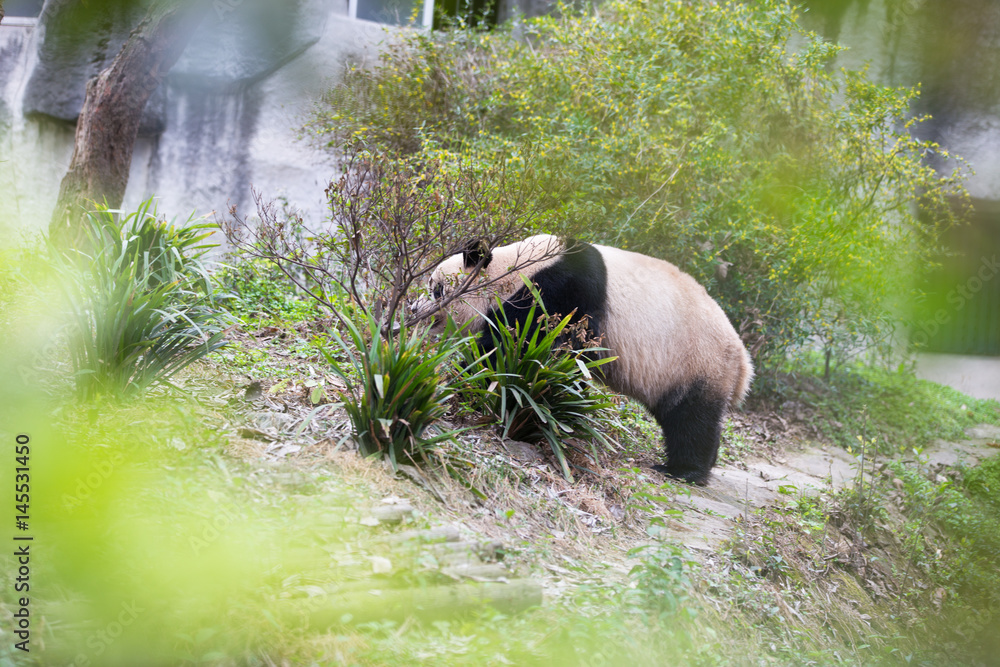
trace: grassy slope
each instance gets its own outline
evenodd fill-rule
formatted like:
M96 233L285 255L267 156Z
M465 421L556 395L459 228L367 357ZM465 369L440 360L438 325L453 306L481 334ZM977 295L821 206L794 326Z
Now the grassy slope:
M279 464L265 454L268 445L239 431L260 408L245 404L243 377L262 380L272 406L308 414L306 377L323 379L307 323L290 323L279 305L215 362L185 376L186 398L168 392L128 406L73 404L60 394L8 393L7 414L37 432L33 474L39 480L32 509L40 541L32 572L36 649L27 664L131 664L160 655L164 664L310 664L750 664L986 661L993 654L1000 556L995 510L996 465L947 477L918 465L894 469L863 497L850 491L762 513L734 526L733 540L718 552L698 558L657 538L657 523L670 517L658 499L672 494L630 467L650 448L648 420L637 414L625 420L637 437L619 458L603 461L603 479L585 478L571 488L557 476L513 463L482 428L465 441L466 454L476 461L473 481L488 494L482 504L445 477L436 481L447 502L444 506L419 487L337 448L336 437L307 447ZM454 520L506 543L515 573L544 580L552 596L543 607L509 618L492 612L430 625L380 623L313 633L297 617L280 614L284 604L338 578L340 560L319 568L305 564L300 555L331 552L368 562L384 529L328 520L332 506L357 519L381 497L407 497L418 509L410 528ZM1000 407L899 376L859 370L837 394L813 381L795 396L820 430L848 441L863 430L912 447L979 421L997 423ZM0 588L12 591L14 566L7 555L0 565ZM0 647L0 665L24 659L6 643ZM331 414L322 427L340 434L343 419ZM142 610L120 629L124 604ZM14 608L5 596L1 614L7 628ZM421 572L398 573L419 586ZM279 429L279 440L292 440L294 429ZM598 519L595 525L580 520L581 512ZM8 360L4 376L17 373ZM630 558L628 550L651 544Z

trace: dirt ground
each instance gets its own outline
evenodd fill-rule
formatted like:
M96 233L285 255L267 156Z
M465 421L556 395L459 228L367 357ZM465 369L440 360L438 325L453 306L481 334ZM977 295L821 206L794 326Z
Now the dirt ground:
M502 440L488 425L462 433L458 455L467 486L442 473L403 466L394 472L386 463L360 459L351 444L346 414L332 406L312 407L306 399L310 385L285 384L275 393L260 385L233 391L228 399L239 404L243 423L234 424L229 453L254 465L264 465L314 474L334 470L350 484L361 482L372 492L371 504L403 502L414 508L421 525L454 527L465 537L500 541L509 547L508 567L524 573L544 566L547 595L557 595L576 578L571 567L577 560L600 561L611 571L625 576L630 568L628 550L650 542L649 523L659 518L669 537L685 545L697 559L709 558L733 538L736 527L749 516L771 508L783 508L802 496L834 492L856 482L859 454L819 442L806 425L773 412L740 412L730 416L730 437L738 438L744 450L721 458L706 487L671 484L649 467L659 462L660 442L631 455L613 454L596 463L581 456L576 463L590 471L571 483L562 478L548 448ZM937 441L921 453L930 463L949 466L997 454L1000 427L984 425L967 430L967 439L957 442Z

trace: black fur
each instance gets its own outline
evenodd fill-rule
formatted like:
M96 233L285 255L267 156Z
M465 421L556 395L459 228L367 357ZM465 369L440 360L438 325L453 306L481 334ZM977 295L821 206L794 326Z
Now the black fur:
M486 239L467 242L462 251L464 267L468 270L478 266L481 270L486 268L492 260L492 252Z
M726 401L711 395L707 390L704 382L698 382L689 387L671 389L650 409L663 431L666 450L666 464L652 466L655 470L691 483L704 484L716 461L721 435L722 418L726 408Z
M575 323L585 316L589 316L588 327L591 338L599 338L607 307L607 270L600 252L590 244L569 239L565 243L566 248L557 261L533 275L526 276L538 287L544 309L551 315L566 315L574 313L571 323ZM511 326L518 322L523 329L533 302L528 288L524 286L503 303L502 316L494 306L487 314L488 322L501 325L505 321ZM494 349L497 344L494 327L487 323L479 342L485 351Z

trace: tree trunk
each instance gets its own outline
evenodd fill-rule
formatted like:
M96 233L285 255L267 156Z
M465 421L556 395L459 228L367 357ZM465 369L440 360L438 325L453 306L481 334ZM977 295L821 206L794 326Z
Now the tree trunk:
M81 221L84 210L96 202L115 208L121 205L127 183L133 150L143 112L148 99L180 56L195 26L197 10L191 8L188 0L155 0L138 26L134 29L111 65L87 83L85 100L77 124L74 150L68 171L61 184L58 201L49 226L50 237L66 247L76 245L81 239Z

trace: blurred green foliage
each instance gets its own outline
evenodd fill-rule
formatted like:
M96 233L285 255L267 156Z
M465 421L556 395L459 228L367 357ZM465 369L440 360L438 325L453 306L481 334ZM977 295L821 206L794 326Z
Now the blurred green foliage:
M49 254L59 274L69 314L67 335L78 395L85 399L100 395L137 396L155 383L167 382L174 374L223 345L225 322L213 283L201 258L210 246L202 242L210 235L209 224L174 225L158 219L151 198L129 213L98 206L84 217L85 242L79 248L63 251L54 247Z
M818 344L835 355L870 345L890 351L899 304L912 291L913 271L934 261L938 232L962 211L964 166L935 144L915 139L909 132L920 120L906 117L915 92L872 84L864 72L833 71L834 46L798 29L794 7L781 0L705 3L682 0L619 0L582 13L570 9L489 32L463 30L405 36L385 50L375 66L351 69L344 84L330 91L312 126L336 145L352 136L386 149L438 159L443 153L489 164L500 159L537 185L538 226L549 231L636 250L669 260L696 277L719 300L765 372L776 369L790 348ZM955 170L940 176L927 163L931 155Z
M138 665L214 663L229 657L283 650L289 629L270 607L274 598L294 592L299 581L286 578L303 570L287 552L299 546L338 544L343 535L336 528L316 529L331 504L357 503L316 475L318 489L286 488L278 471L252 468L220 453L225 438L217 419L210 421L195 400L146 396L142 402L69 404L56 411L28 393L17 400L18 415L5 423L30 436L31 491L29 529L31 544L30 605L32 612L31 663L15 651L12 664L67 665ZM13 591L11 557L0 557L0 586ZM289 508L288 494L294 491L312 495ZM12 489L12 467L4 465L0 482ZM14 524L9 503L0 512L8 527ZM0 653L2 662L10 643L5 641ZM14 455L5 445L3 456ZM298 522L288 521L292 510Z

